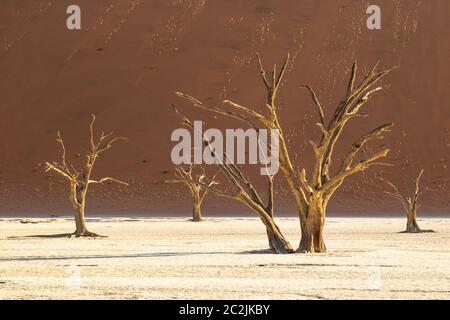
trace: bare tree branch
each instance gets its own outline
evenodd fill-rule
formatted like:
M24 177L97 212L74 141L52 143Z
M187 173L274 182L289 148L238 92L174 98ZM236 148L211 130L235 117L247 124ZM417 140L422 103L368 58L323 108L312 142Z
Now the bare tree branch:
M347 95L350 95L353 91L356 76L357 68L357 62L355 61L352 67L352 69L350 78L348 86Z
M261 77L265 85L267 90L270 90L271 88L267 79L265 70L262 65L262 63L260 57L258 53L256 53L257 60L259 65Z
M308 85L302 85L301 88L306 88L310 93L312 99L318 110L319 114L320 122L322 124L322 128L325 124L325 118L323 108L319 101L317 96L314 90Z
M385 165L376 161L381 158L386 157L390 150L389 149L385 149L373 155L367 159L360 162L352 167L340 172L330 180L325 183L319 190L323 192L327 190L336 183L341 181L347 177L356 173L364 170L370 166L375 165Z
M381 126L373 130L360 138L353 144L352 149L344 158L341 165L340 171L342 171L347 170L354 160L359 150L363 147L365 143L375 138L379 138L382 133L391 131L390 130L394 125L393 123L389 123Z
M51 163L46 162L46 167L45 172L47 172L52 170L56 172L71 181L72 177L62 170L55 165L49 164Z
M91 184L101 184L107 182L115 182L123 185L128 186L129 184L125 182L118 179L117 179L110 177L105 177L101 179L97 181L98 180L89 180L88 183Z
M91 151L94 152L95 148L94 140L94 136L93 127L96 119L95 114L92 114L92 119L90 125L90 139L91 147Z
M243 115L239 113L231 111L225 111L217 107L212 107L205 105L205 104L189 95L179 92L175 92L176 95L187 100L191 102L193 106L208 111L231 117L245 122L254 128L258 127L249 119Z

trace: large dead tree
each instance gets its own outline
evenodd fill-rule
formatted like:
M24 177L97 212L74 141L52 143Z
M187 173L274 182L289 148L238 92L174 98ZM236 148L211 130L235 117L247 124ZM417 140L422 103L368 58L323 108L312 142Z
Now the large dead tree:
M190 182L198 185L213 192L219 196L235 200L245 205L256 213L265 226L270 249L275 253L279 254L294 253L291 245L284 236L275 221L274 210L274 186L273 181L274 177L270 175L266 175L267 183L267 199L265 203L262 197L252 184L248 177L243 174L242 170L231 161L217 161L217 165L230 184L231 188L224 188L218 189L217 185L211 185L191 179ZM181 119L183 125L195 130L193 123L188 118L178 111L176 107L172 105L173 109ZM203 134L203 138L206 145L214 158L218 159L220 157L210 145L210 138ZM227 159L227 155L224 151L222 159Z
M407 219L407 223L405 233L411 233L434 232L431 230L423 230L419 228L417 221L417 211L420 207L419 200L424 191L428 189L425 188L424 190L420 190L420 180L425 170L422 169L416 179L412 181L415 185L415 189L414 193L412 197L404 196L399 190L392 182L384 180L392 189L394 191L385 191L385 193L391 197L400 201L405 211Z
M265 112L261 113L249 107L227 100L223 101L224 107L209 106L191 96L178 92L176 94L192 103L195 107L238 119L252 126L258 125L268 129L278 129L280 134L280 167L295 198L299 216L301 229L301 238L298 252L325 252L326 248L323 236L327 205L332 196L347 177L376 164L382 164L378 160L388 155L389 149L384 149L364 159L356 160L358 154L364 144L375 138L381 138L383 133L389 130L394 124L388 123L374 129L354 142L351 149L332 173L331 170L334 148L347 122L354 118L367 117L360 110L374 93L383 88L374 86L378 82L394 69L378 70L378 63L368 72L360 82L356 84L357 70L357 63L353 64L347 91L344 98L338 105L327 122L325 115L324 108L314 90L309 86L304 86L309 92L319 115L319 121L317 125L321 133L321 138L317 141L310 141L314 151L315 159L314 168L308 179L305 169L298 170L293 164L288 150L287 141L278 117L276 99L287 68L290 62L289 53L278 73L275 64L270 74L265 70L258 54L257 57L262 81L266 90Z
M200 222L203 220L201 210L202 205L210 189L209 188L217 184L215 180L216 174L209 180L204 169L202 166L199 166L201 170L201 174L195 174L193 171L195 166L191 164L186 168L182 166L175 167L175 179L167 180L166 183L181 183L185 184L188 188L192 196L194 201L193 208L193 213L192 222ZM201 184L205 184L208 188L204 188Z
M91 177L93 168L96 161L103 153L111 148L114 143L120 140L126 140L122 137L114 137L112 132L105 134L103 131L97 141L94 139L94 129L95 115L92 115L92 120L90 124L90 149L86 155L87 159L83 167L79 171L72 165L68 166L66 160L66 148L59 132L57 140L61 148L62 154L61 162L46 162L46 172L53 171L60 175L68 181L70 185L70 192L69 197L75 212L74 212L76 228L73 236L80 237L96 237L98 235L87 230L85 222L85 217L86 197L89 185L94 184L102 184L108 182L114 182L124 185L128 185L127 183L111 177L105 177L95 181Z

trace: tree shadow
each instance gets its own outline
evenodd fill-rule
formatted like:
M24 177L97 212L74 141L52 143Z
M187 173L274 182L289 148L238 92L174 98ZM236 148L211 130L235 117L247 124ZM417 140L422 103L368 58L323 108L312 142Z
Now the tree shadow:
M18 239L37 238L45 238L49 239L56 238L70 238L74 236L74 234L72 233L60 233L62 234L57 234L41 235L37 235L19 236L11 236L6 238L9 239Z
M412 234L429 233L436 233L436 231L430 229L426 230L422 230L421 228L421 230L413 232L407 231L401 231L397 233L404 234Z
M11 236L6 238L9 239L13 240L28 239L32 238L51 239L72 238L93 238L91 239L100 238L108 238L108 236L98 235L96 234L84 236L83 235L79 236L74 233L62 233L60 234L49 234L21 236Z
M255 250L251 250L239 252L238 254L266 254L275 255L275 253L270 249L259 249Z
M110 259L133 258L146 258L169 257L184 256L199 255L218 254L222 254L225 252L168 252L166 253L142 253L136 254L114 255L91 255L69 256L28 256L9 258L0 258L0 262L25 261L50 261L54 260L57 261L61 260L100 259Z

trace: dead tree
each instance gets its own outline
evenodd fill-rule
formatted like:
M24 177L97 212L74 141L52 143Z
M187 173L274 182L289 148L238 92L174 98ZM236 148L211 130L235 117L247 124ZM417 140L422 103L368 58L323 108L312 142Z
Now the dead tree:
M203 220L201 210L202 205L205 198L209 191L209 188L213 186L217 184L215 180L216 174L209 180L203 167L199 166L201 169L201 174L193 174L194 165L190 164L187 168L180 166L176 167L175 171L175 175L176 179L168 180L167 179L166 183L184 183L188 188L194 200L192 222L200 222ZM205 184L208 188L204 188L201 184Z
M106 151L110 149L115 142L126 139L122 137L113 137L111 132L106 135L103 131L97 141L95 141L93 129L96 115L92 115L92 120L90 124L90 150L86 155L87 159L83 167L79 171L72 165L68 166L66 162L66 151L64 143L58 130L57 141L61 147L62 155L61 162L46 163L46 172L53 171L65 178L70 183L70 192L69 197L75 211L74 213L76 229L74 233L75 237L96 237L98 235L87 230L85 223L85 217L86 197L89 185L94 184L102 184L106 182L114 182L124 185L128 185L127 183L111 177L107 177L96 180L91 179L92 170L97 159Z
M264 128L279 130L280 168L284 175L294 196L298 210L301 229L301 238L298 252L325 252L326 248L323 237L323 230L325 222L326 210L329 200L347 177L376 164L381 164L378 160L388 155L389 149L384 149L366 158L356 162L356 156L365 143L375 138L381 138L382 134L390 129L394 125L390 123L381 126L364 135L355 142L350 150L333 174L331 172L332 158L335 145L348 121L354 118L366 117L368 115L358 111L369 101L371 95L383 88L373 86L394 69L378 70L378 63L368 72L360 82L356 85L357 63L353 64L347 91L343 100L339 103L329 121L326 121L324 109L315 92L309 85L301 86L308 90L318 111L319 119L317 125L321 132L321 137L319 141L310 141L314 151L315 159L313 171L308 180L305 169L298 170L292 163L285 137L278 117L276 99L287 68L290 62L289 53L278 73L275 64L270 74L265 71L258 54L257 57L262 81L266 90L265 112L261 113L249 107L227 100L223 101L224 107L208 106L191 96L178 92L176 94L192 103L195 107L238 119L253 126L257 123Z
M420 207L419 200L420 197L427 188L421 191L420 188L420 180L423 174L424 170L422 169L417 177L413 182L415 185L415 189L414 193L412 197L408 197L401 194L398 187L389 181L384 180L393 190L393 192L385 191L385 193L391 197L400 201L405 211L407 219L407 223L405 233L411 233L434 232L431 230L423 230L419 228L416 218L417 216L417 211Z
M274 196L273 181L274 177L270 175L266 175L267 183L267 202L263 201L262 197L255 188L251 182L235 164L231 161L221 161L216 164L231 186L231 190L223 188L218 190L217 185L210 186L203 182L192 180L189 181L213 192L219 196L235 200L245 205L256 213L265 226L270 249L275 253L280 254L294 253L291 245L284 236L275 221L274 212ZM183 125L195 130L192 121L179 112L176 107L172 105L173 109L181 119ZM219 157L211 147L209 137L203 134L204 143L208 147L213 157L217 159ZM223 152L223 159L227 159L227 154Z

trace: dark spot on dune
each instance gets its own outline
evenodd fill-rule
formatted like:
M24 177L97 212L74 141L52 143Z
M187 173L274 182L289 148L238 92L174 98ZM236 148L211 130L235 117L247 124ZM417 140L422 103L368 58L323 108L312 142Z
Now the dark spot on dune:
M255 11L258 13L268 14L273 12L273 9L271 7L265 6L257 6L256 8L255 6Z
M97 51L103 51L103 48L98 48Z
M226 49L229 49L235 51L239 49L239 46L235 44L223 44L222 47Z
M169 170L163 170L162 172L163 174L167 174L171 171Z

